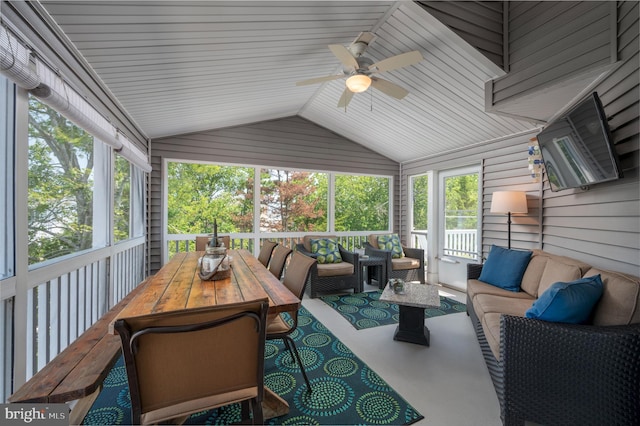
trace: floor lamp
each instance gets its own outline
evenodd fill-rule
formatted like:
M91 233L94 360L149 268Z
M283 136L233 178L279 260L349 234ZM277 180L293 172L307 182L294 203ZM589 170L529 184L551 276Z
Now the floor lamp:
M490 212L493 213L507 213L508 217L507 223L508 225L508 248L511 249L511 213L528 213L526 193L521 191L497 191L493 193Z

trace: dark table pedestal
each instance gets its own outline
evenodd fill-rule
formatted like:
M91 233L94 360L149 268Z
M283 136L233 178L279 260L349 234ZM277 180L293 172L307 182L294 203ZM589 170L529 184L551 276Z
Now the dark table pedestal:
M399 305L399 324L394 335L394 340L408 342L422 345L429 346L430 340L430 334L429 330L425 324L425 317L424 308L411 306Z
M393 339L397 341L409 342L426 346L430 346L430 331L425 325L425 308L440 308L440 298L437 285L424 284L405 282L402 293L396 293L387 285L380 297L380 301L395 303L399 305L399 324L395 332Z

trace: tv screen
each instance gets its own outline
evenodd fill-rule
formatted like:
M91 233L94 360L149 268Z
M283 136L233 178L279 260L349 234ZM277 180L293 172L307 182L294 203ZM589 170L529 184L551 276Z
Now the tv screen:
M571 188L586 187L593 184L614 180L622 176L607 120L601 103L597 93L593 93L569 111L547 125L537 136L538 142L549 182L552 191L559 191Z

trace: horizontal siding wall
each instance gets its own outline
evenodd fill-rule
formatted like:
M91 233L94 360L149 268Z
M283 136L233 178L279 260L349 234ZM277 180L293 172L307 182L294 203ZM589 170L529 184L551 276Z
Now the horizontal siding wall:
M398 177L400 164L340 136L301 117L288 118L223 129L152 140L152 160L150 216L151 224L151 269L155 272L160 266L162 225L162 159L171 159L260 166L362 174L392 175L396 185L394 189L395 205L399 205ZM397 210L394 214L394 229L398 229L399 223Z
M504 2L500 1L421 1L417 3L433 16L453 30L468 43L482 53L499 67L504 68L504 46L503 23L503 12Z
M551 252L577 257L595 266L640 276L640 198L639 159L640 150L639 65L639 2L619 2L618 7L618 59L623 63L595 89L601 98L609 123L624 174L623 180L597 185L586 191L578 189L552 193L546 183L544 188L543 248Z
M506 219L490 213L491 194L497 190L523 190L527 192L529 211L527 215L514 215L512 229L513 246L517 248L541 248L552 253L574 257L595 266L640 276L640 117L639 24L640 9L639 2L617 2L617 59L621 64L595 88L603 103L625 177L616 181L592 186L589 190L573 189L557 192L550 191L547 181L533 184L528 177L526 148L532 135L511 138L489 144L481 144L466 150L419 161L403 163L402 168L403 195L407 193L407 177L431 170L442 170L483 162L483 198L482 243L485 256L491 244L506 245ZM527 9L532 13L540 4L533 2L524 2L513 6ZM524 45L512 52L516 58L526 56L531 46ZM567 2L562 8L568 12L574 7L585 7L580 4ZM408 232L410 225L405 221L402 225L403 232ZM596 1L586 7L599 7ZM405 196L402 203L408 204Z
M612 2L602 1L569 2L561 1L554 2L544 1L538 2L527 1L523 2L509 2L508 42L509 74L493 81L492 103L496 106L528 94L537 92L590 70L615 62L612 47L612 21L611 14L616 12Z
M482 165L481 173L482 183L482 237L481 241L483 256L487 256L491 243L507 247L507 215L490 214L490 208L492 193L498 190L518 190L527 192L528 213L512 217L512 248L531 249L541 247L540 232L540 223L541 183L533 183L529 175L527 146L535 133L531 133L504 139L496 142L478 144L466 150L417 161L404 163L402 167L402 193L407 195L409 177L431 171L442 171L472 165ZM411 225L403 220L402 229L403 235L408 235ZM408 194L403 200L403 204L407 206Z

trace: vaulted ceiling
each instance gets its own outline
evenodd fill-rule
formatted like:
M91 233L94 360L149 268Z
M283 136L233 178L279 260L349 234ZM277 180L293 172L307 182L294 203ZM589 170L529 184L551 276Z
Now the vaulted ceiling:
M42 0L43 6L126 110L149 138L182 134L298 115L399 162L435 155L532 129L534 123L484 112L484 82L503 74L500 68L469 45L420 6L412 2L371 1L339 2L313 1L127 1L74 1ZM336 107L344 88L344 79L308 86L295 86L296 81L343 72L341 64L328 48L330 44L349 45L364 30L377 35L364 54L375 62L408 51L419 50L425 59L414 65L379 75L411 92L401 101L375 90L356 94L346 109Z

